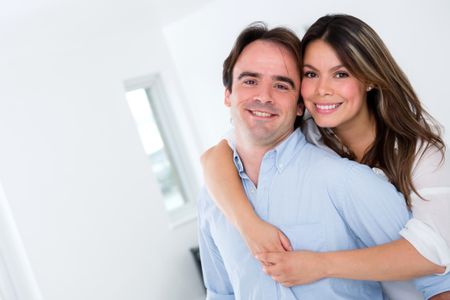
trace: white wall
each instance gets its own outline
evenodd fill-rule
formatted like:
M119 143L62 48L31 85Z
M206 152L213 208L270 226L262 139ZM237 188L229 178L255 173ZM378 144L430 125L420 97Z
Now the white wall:
M222 62L228 54L237 35L245 26L254 21L266 21L270 26L283 25L288 26L302 36L306 28L321 16L330 13L345 13L354 15L364 20L376 30L385 42L404 71L408 76L424 104L430 111L450 131L450 119L447 115L450 110L447 90L450 66L448 55L450 51L450 2L443 0L422 1L418 0L402 0L398 1L384 0L373 1L327 0L316 2L301 0L287 0L275 2L252 0L247 1L231 0L215 0L194 13L164 28L164 33L189 103L196 112L195 125L202 130L201 139L203 147L211 146L227 130L229 121L228 113L223 104L223 87L221 83Z
M42 296L39 287L36 282L34 275L24 248L8 202L4 194L2 185L0 181L0 300L18 300L22 299L33 300L42 300Z
M0 178L32 269L44 299L49 300L101 300L196 299L204 293L189 248L196 245L196 220L171 230L160 193L157 187L125 100L124 80L156 72L163 72L163 77L170 88L169 92L180 104L184 98L173 73L171 61L160 30L160 26L151 14L151 7L137 1L120 7L113 3L100 7L94 7L99 3L93 2L86 6L76 4L66 7L60 7L18 20L11 20L1 25L0 74ZM199 149L191 132L189 151L198 153ZM189 126L183 126L184 130L189 131Z
M223 105L223 89L221 83L221 64L238 32L251 21L264 20L273 25L287 25L300 33L319 16L329 12L344 12L354 14L365 20L379 32L413 83L422 99L436 117L450 129L446 89L449 66L449 52L450 5L446 0L436 1L325 1L315 2L295 0L276 2L225 0L211 2L188 16L165 27L163 39L161 27L148 1L134 0L121 3L103 0L89 1L69 1L38 0L23 4L26 11L18 17L10 17L2 7L0 15L0 178L38 286L45 300L195 299L203 294L193 261L188 252L189 247L196 245L196 230L195 221L170 231L164 207L125 101L123 80L156 72L162 72L175 108L174 113L189 144L187 149L193 158L205 147L215 142L228 126L228 114ZM176 9L179 5L172 1L166 10ZM198 177L199 171L197 165L194 171Z

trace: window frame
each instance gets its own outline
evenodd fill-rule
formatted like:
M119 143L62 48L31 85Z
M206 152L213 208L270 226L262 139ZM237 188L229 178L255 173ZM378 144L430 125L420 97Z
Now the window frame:
M170 210L165 209L168 214L171 228L179 226L196 218L196 196L199 191L199 184L197 178L194 173L189 154L186 150L185 141L180 133L179 123L174 115L174 111L172 108L164 83L160 74L153 74L124 81L125 92L129 92L139 89L144 89L157 126L167 152L168 157L177 175L181 194L185 201L183 205L174 209ZM165 202L164 197L161 192L161 197Z

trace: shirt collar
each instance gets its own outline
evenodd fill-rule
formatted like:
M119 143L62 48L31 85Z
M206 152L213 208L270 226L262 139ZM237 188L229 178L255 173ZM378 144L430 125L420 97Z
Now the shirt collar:
M233 160L236 167L241 177L244 172L244 167L242 162L238 154L236 147L235 140L230 136L228 136L227 140L230 147L233 151Z
M272 150L266 153L265 157L268 156L273 155L275 159L275 166L280 174L284 170L291 160L301 149L306 142L305 138L303 134L298 127L294 132Z
M263 161L269 159L274 158L275 167L277 168L278 172L282 172L286 167L295 154L297 154L306 143L305 137L299 128L297 128L283 141L279 144L273 149L268 151L263 157ZM235 165L240 175L244 172L244 167L236 149L235 141L229 141L229 145L233 151L233 156Z

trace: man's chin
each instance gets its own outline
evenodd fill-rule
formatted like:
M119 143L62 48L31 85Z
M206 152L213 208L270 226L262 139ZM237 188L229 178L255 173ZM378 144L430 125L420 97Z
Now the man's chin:
M278 131L260 130L253 130L248 132L242 136L242 142L251 144L255 146L259 146L274 147L288 136L292 131L282 134Z

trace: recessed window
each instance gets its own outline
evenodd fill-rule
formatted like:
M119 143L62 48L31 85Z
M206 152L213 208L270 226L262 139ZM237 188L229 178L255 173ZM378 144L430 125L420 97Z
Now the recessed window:
M167 210L171 216L173 222L179 222L186 217L186 212L193 207L193 197L194 193L193 188L197 185L192 181L193 177L188 170L192 170L189 164L190 160L184 150L183 140L179 135L179 131L166 97L161 80L159 76L151 76L128 82L125 85L127 90L126 95L126 99L137 128L145 153L150 161L153 173L156 179Z

